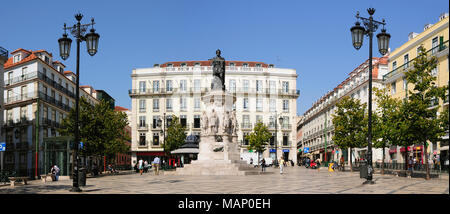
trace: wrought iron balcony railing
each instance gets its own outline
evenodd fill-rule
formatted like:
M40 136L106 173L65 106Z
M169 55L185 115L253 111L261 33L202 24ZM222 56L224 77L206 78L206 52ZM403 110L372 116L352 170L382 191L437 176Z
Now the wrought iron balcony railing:
M413 64L417 57L410 60L397 68L393 69L392 71L388 73L383 76L383 81L384 81L400 73L402 73L413 67ZM434 56L440 53L445 50L448 50L448 46L449 40L446 41L431 49L426 52L427 55Z

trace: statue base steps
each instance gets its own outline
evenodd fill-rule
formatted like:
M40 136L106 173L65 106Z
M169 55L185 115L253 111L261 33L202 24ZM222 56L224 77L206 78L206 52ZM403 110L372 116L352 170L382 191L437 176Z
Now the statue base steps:
M256 168L252 165L248 164L244 161L220 160L198 160L190 162L192 164L187 164L182 168L177 168L175 174L178 175L226 175L241 176L250 175L269 174L273 174L273 172L262 172L260 168Z

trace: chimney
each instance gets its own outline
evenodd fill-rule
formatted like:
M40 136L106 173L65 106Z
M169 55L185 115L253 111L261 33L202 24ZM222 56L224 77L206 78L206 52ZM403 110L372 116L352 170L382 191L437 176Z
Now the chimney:
M447 18L449 14L447 13L442 13L439 17L439 21L440 21L446 18L446 16Z
M409 33L408 37L408 41L414 38L418 35L418 33L412 32L410 33Z

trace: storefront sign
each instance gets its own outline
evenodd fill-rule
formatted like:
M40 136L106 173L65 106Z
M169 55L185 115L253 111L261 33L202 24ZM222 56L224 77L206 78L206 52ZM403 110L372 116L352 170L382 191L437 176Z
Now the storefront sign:
M275 153L276 151L276 149L270 149L270 153Z
M0 151L4 152L6 148L6 143L2 142L0 142Z
M305 153L309 153L310 152L310 148L309 147L305 147L304 152Z
M283 152L289 152L289 149L283 149Z

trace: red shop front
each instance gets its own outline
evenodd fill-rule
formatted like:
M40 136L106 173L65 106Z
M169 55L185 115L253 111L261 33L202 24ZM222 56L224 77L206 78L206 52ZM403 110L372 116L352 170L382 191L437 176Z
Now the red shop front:
M419 145L421 146L411 146L407 147L407 150L410 154L412 150L413 152L414 153L410 156L412 156L416 159L418 159L423 165L423 158L424 160L423 153L423 145ZM400 150L400 152L404 153L405 151L405 147L401 147Z

